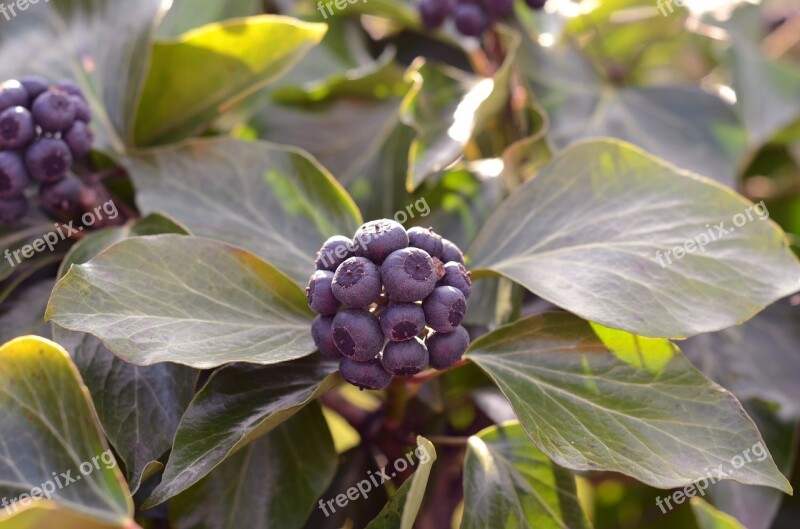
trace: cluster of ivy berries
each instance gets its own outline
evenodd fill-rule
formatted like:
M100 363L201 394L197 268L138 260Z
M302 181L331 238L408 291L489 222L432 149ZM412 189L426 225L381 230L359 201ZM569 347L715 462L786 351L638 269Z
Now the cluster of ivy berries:
M488 29L491 23L495 20L509 16L514 10L514 0L420 0L419 9L423 24L428 29L436 29L443 25L447 18L452 16L456 28L463 36L479 37ZM545 0L524 0L531 9L539 10L543 8L546 2Z
M466 312L466 300L471 292L470 273L465 269L463 254L455 244L441 237L431 229L415 227L406 231L401 224L389 219L382 219L363 224L352 239L342 236L334 236L327 240L317 255L316 270L310 279L306 292L309 305L318 315L312 323L312 336L317 347L325 356L340 359L340 373L345 380L363 389L384 389L394 376L411 376L429 367L441 370L451 368L462 356L470 343L468 333L461 324Z
M94 135L89 125L91 115L87 100L80 88L72 81L64 80L52 86L43 78L30 77L17 80L9 80L0 84L0 222L11 223L19 221L28 211L28 201L24 193L31 179L39 183L39 202L47 213L70 212L77 208L82 189L80 180L68 172L74 160L85 156L91 151Z

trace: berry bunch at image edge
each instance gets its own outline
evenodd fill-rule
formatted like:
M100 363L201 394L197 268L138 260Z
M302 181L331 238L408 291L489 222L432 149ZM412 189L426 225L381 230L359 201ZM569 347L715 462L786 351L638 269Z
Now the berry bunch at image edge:
M458 32L465 36L474 37L480 37L490 26L496 20L510 16L514 9L514 0L421 0L418 6L423 25L426 29L431 30L441 27L447 19L451 16ZM546 0L525 0L526 5L532 9L539 10L544 8Z
M87 100L80 88L73 81L65 80L51 86L43 78L29 77L18 80L9 80L0 84L0 222L10 224L18 221L27 213L29 205L25 193L31 179L39 184L39 202L45 212L56 216L59 212L74 213L82 191L81 181L69 172L74 160L89 155L95 137L89 125L91 115Z
M470 343L467 331L461 324L466 312L466 300L471 292L470 274L465 268L463 255L457 246L429 229L416 227L405 230L401 224L389 219L382 219L363 224L352 239L342 236L330 237L317 254L316 270L310 279L306 292L310 308L319 315L312 322L312 337L319 351L327 357L340 359L339 372L346 381L363 389L385 389L394 376L411 376L431 367L440 370L451 368L462 356Z

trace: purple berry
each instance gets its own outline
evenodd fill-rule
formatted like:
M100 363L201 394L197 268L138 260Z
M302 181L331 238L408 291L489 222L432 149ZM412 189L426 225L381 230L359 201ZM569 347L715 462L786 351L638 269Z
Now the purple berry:
M333 320L332 327L335 344L343 356L359 362L365 362L375 358L383 346L385 340L377 317L372 313L362 309L346 309L337 313Z
M442 238L430 228L413 227L408 230L409 246L419 248L427 252L432 257L436 257L441 259L443 248Z
M380 324L383 332L386 338L392 341L400 341L409 340L420 334L424 330L425 324L425 316L421 305L414 303L389 303L382 311L379 317Z
M37 97L32 106L32 113L35 121L45 132L63 132L69 129L75 121L75 107L68 93L58 90L50 90Z
M538 10L543 9L546 4L546 0L525 0L525 3L531 8L535 10Z
M336 235L327 239L317 254L315 265L317 270L327 270L335 272L341 263L355 255L352 250L352 240L340 235Z
M22 84L18 81L14 80L9 80L0 84L0 111L4 110L11 107L18 106L27 107L29 103L29 95Z
M24 196L8 199L0 199L0 223L12 224L17 222L24 217L28 210L28 201Z
M513 12L514 4L514 0L483 0L483 5L487 12L492 16L498 18L506 17Z
M51 183L59 180L66 175L73 161L71 152L67 144L59 139L43 137L32 144L25 153L25 160L29 175L34 179L42 183Z
M0 146L4 149L20 149L26 146L32 142L36 134L34 122L30 112L25 108L21 106L16 106L5 109L0 114Z
M79 121L75 121L71 128L65 133L64 140L67 144L72 152L73 158L80 158L85 156L91 152L94 139L94 134L91 128L85 122Z
M23 161L20 155L12 151L2 151L0 154L0 199L6 200L16 198L23 196L29 180Z
M408 246L408 236L402 225L395 221L388 219L381 219L363 224L356 232L353 243L356 256L368 258L376 264L382 264L390 253Z
M466 312L466 299L462 292L456 288L449 286L438 287L423 301L422 306L426 319L427 325L437 332L448 333L453 332L461 323Z
M430 367L440 370L444 370L453 366L463 355L469 346L469 335L464 327L460 326L450 333L435 333L426 339L426 345L428 349Z
M318 314L326 315L333 314L338 310L340 304L333 294L331 288L334 273L329 271L318 270L311 275L306 291L307 298L309 307Z
M86 100L86 98L82 90L78 84L71 80L67 79L63 79L56 84L56 88L71 95L73 95Z
M76 121L81 121L88 124L91 120L91 111L88 104L85 100L78 96L72 95L68 95L73 104L75 109L75 117Z
M332 284L333 295L342 303L350 308L367 308L380 296L382 287L380 271L373 262L363 257L351 257L342 263L335 272Z
M330 315L317 315L313 321L311 326L312 338L318 350L325 356L331 358L341 358L341 354L336 346L333 338L332 325L334 316Z
M415 339L398 342L390 342L386 345L381 359L384 369L393 375L404 376L409 376L420 372L428 366L429 360L429 354L427 348L420 339L414 338Z
M449 286L454 287L461 291L465 298L469 298L472 286L470 276L470 274L462 264L457 262L452 261L445 264L444 267L445 275L436 286Z
M41 94L48 90L49 84L47 80L38 76L27 76L19 79L19 81L28 93L29 97L29 101L33 101Z
M80 180L73 175L68 175L54 183L41 185L39 191L39 198L42 208L49 213L67 212L73 214L79 211L80 199L82 192L82 184Z
M450 241L446 239L442 239L443 247L442 256L441 260L446 263L452 261L460 263L464 266L465 262L464 257L460 249L455 244Z
M396 302L411 302L423 300L432 292L438 279L433 260L426 251L416 248L406 248L396 251L387 257L381 269L381 274L386 293L389 299Z
M422 21L425 28L431 30L441 27L452 11L452 5L450 0L420 0L419 9Z
M351 384L363 389L380 390L385 389L391 381L392 375L385 370L381 364L380 360L376 359L364 362L358 362L345 358L340 363L339 369L342 377Z
M485 11L478 5L473 4L459 3L454 10L454 19L456 28L462 35L474 37L480 37L488 27L489 23L488 17Z

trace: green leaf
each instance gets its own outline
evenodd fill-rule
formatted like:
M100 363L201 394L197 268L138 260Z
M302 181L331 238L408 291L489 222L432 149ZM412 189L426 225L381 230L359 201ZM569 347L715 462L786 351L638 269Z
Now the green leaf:
M365 529L412 529L422 503L432 467L437 457L434 445L422 436L417 436L417 450L424 453L427 459L425 461L419 460L419 465L411 478L407 479L398 489L381 512Z
M169 508L170 522L175 529L217 529L264 528L299 529L333 478L336 470L337 457L330 434L318 404L311 404L267 435L252 443L231 457L191 488L171 501Z
M464 467L464 511L462 529L509 527L544 529L584 529L590 525L578 501L574 477L570 472L555 465L532 443L519 423L509 423L504 425L487 428L470 437Z
M119 359L96 338L88 334L69 331L54 324L53 337L69 352L89 389L104 431L125 465L128 483L132 492L137 490L145 473L152 470L152 465L171 448L174 435L181 417L193 396L198 375L198 371L180 365L165 363L147 367L138 367ZM71 265L83 264L114 244L129 237L160 233L187 233L170 220L159 215L151 215L123 227L100 230L84 238L72 248L62 264L60 276L64 275Z
M468 356L486 371L509 400L524 429L540 449L558 465L575 470L609 470L619 472L658 488L669 488L687 485L717 471L720 464L727 479L791 491L791 487L770 457L736 468L730 461L763 440L735 397L703 376L674 346L665 340L648 339L598 326L599 338L588 323L566 313L549 313L524 319L498 329L476 340L469 349Z
M735 187L739 162L745 150L746 139L732 107L717 96L694 87L672 86L644 87L615 87L606 83L590 66L587 59L566 44L551 48L544 48L527 38L523 43L519 64L550 119L547 135L558 149L562 149L584 138L611 137L630 142L673 164L714 179L730 187Z
M269 364L306 356L315 349L310 336L311 312L307 309L305 295L287 276L247 251L209 239L168 234L128 239L115 245L84 265L74 266L58 283L51 296L46 318L65 328L95 335L115 354L127 362L137 365L171 362L198 368L209 368L236 361Z
M32 494L39 497L33 504L65 512L66 518L84 517L93 527L106 525L123 527L132 522L133 504L112 454L106 445L84 386L66 351L56 344L43 338L29 336L13 340L0 347L0 408L2 415L0 422L0 439L7 457L0 459L0 496L8 498L12 506L0 511L0 520L20 509L31 506L30 498ZM48 489L49 496L42 500L43 489ZM53 481L56 473L60 481Z
M262 8L260 0L228 0L224 2L209 2L201 0L174 0L170 8L157 28L157 36L162 38L177 37L181 34L204 25L233 18L250 16L259 14Z
M227 366L215 372L195 397L180 422L172 451L161 481L145 504L147 508L159 504L191 487L233 454L258 438L268 433L337 383L338 363L324 360L319 354L288 363L271 366L254 366L243 364Z
M705 501L698 497L691 498L691 506L697 522L699 529L747 529L742 525L734 518L716 509Z
M716 183L668 165L625 143L600 140L582 143L563 151L534 178L526 183L491 216L469 251L474 270L490 270L516 281L539 296L586 319L645 336L683 337L724 328L748 319L774 301L800 289L800 263L790 250L784 232L766 217L769 212ZM680 260L675 247L685 254ZM715 225L727 232L722 236Z
M797 383L800 378L800 357L797 353L800 340L800 307L791 304L790 300L786 299L773 304L751 320L741 325L712 334L705 334L691 338L681 347L690 359L711 378L732 392L741 400L758 399L777 403L780 408L779 415L784 420L800 420L800 387Z
M350 198L329 173L297 149L282 147L262 142L250 142L225 138L192 140L178 147L161 149L127 159L126 163L137 190L137 201L142 212L163 212L184 225L196 235L219 239L249 250L286 273L300 285L305 286L313 270L315 256L325 239L336 234L353 234L361 222L360 214Z
M39 74L54 82L62 78L68 78L80 83L89 101L93 115L92 126L96 133L95 149L121 154L133 141L133 124L140 91L150 63L151 40L163 2L159 0L144 0L132 2L108 2L100 0L86 0L69 2L48 2L29 3L30 8L11 24L4 23L0 41L0 78L7 79L27 74Z
M136 144L141 146L163 144L183 139L208 125L229 107L282 75L304 56L307 51L321 40L325 32L325 24L308 23L287 17L263 15L210 24L193 30L173 40L159 41L154 44L151 67L143 91L135 128Z

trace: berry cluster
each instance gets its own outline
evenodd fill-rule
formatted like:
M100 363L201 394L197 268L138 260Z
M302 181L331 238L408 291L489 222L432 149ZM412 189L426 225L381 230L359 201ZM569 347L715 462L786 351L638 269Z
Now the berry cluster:
M486 31L494 20L508 16L513 12L514 0L420 0L419 10L423 24L427 29L435 29L442 26L448 17L452 16L456 29L464 36L479 37ZM545 0L524 0L530 8L537 10L542 9L545 4Z
M470 273L465 269L463 255L457 246L428 229L415 227L406 231L401 224L388 218L362 224L352 240L343 236L334 236L327 240L317 255L316 270L310 279L306 292L309 305L318 315L312 323L312 336L319 351L328 357L341 359L340 372L345 380L363 389L384 389L394 376L409 376L420 372L429 366L442 370L450 368L461 358L470 343L468 333L461 323L466 311L466 300L471 292Z
M28 205L25 190L31 179L39 183L39 199L44 210L52 214L62 211L70 212L76 208L82 189L80 179L68 173L74 159L85 156L91 151L94 135L89 125L91 115L87 100L81 90L73 81L64 80L51 87L43 78L29 77L18 80L10 80L0 84L0 222L11 223L18 221L27 213Z

